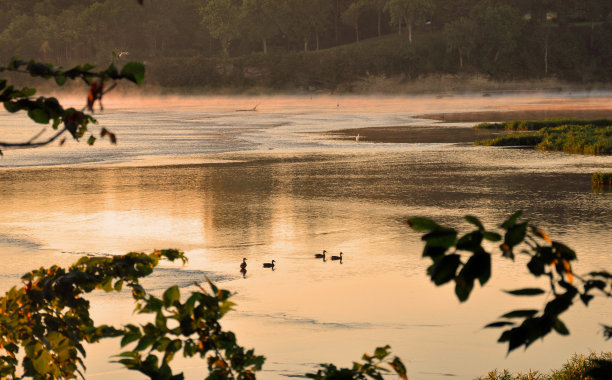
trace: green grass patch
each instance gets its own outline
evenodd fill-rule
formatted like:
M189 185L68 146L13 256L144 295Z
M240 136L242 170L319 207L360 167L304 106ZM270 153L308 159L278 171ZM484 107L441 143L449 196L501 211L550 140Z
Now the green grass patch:
M562 151L572 153L599 155L603 155L612 154L612 125L600 126L591 124L589 125L581 125L566 125L554 127L546 127L534 132L517 133L498 137L498 138L476 141L474 145L497 146L533 146L538 149L549 151Z
M521 373L513 374L506 370L494 370L490 372L485 376L477 378L477 380L569 380L582 379L586 380L591 379L609 379L612 371L612 352L606 352L599 354L592 353L587 356L583 355L575 355L559 369L553 370L548 375L539 371L530 371L527 373Z
M495 146L537 146L541 142L543 138L540 134L534 133L517 133L490 139L475 141L474 145Z
M592 176L592 184L594 185L601 186L605 185L612 186L612 173L608 173L595 172Z
M546 128L552 128L567 125L572 125L585 126L589 125L598 126L608 126L612 125L612 119L603 118L603 119L582 120L578 119L557 119L522 121L512 121L497 123L480 123L472 128L479 129L505 130L510 131L537 131Z

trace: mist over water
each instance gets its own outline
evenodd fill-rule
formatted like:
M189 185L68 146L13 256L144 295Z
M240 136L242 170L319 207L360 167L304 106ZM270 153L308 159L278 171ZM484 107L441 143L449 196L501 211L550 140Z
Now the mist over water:
M517 300L500 290L539 285L525 271L521 258L515 263L494 259L493 278L485 288L477 288L468 302L460 306L450 286L437 288L424 277L428 261L421 258L422 242L405 224L406 217L420 214L454 226L463 226L461 216L474 213L490 227L518 209L552 236L578 250L577 272L610 268L609 249L612 244L612 193L593 193L589 175L594 171L612 171L611 158L454 144L385 144L328 135L326 131L350 128L397 126L469 127L472 123L441 123L414 117L426 113L571 107L600 108L611 102L607 97L559 94L527 97L312 97L121 99L105 101L105 111L97 116L100 124L118 134L118 146L99 139L93 147L73 143L30 150L6 151L0 162L0 260L0 285L7 290L30 268L58 263L67 265L85 254L101 255L166 248L182 248L191 261L184 267L166 265L145 282L148 289L158 293L176 282L185 294L194 282L208 278L235 292L236 310L229 314L223 325L236 333L239 343L267 357L263 379L279 379L316 370L316 363L331 362L346 366L377 346L391 344L393 352L405 361L411 379L472 378L497 367L519 370L556 368L573 354L611 348L602 338L599 323L610 320L611 311L596 299L588 309L578 306L563 318L572 333L569 337L549 336L524 352L505 354L506 347L496 343L499 332L481 328L512 308L538 308L546 299ZM132 316L129 295L93 295L94 315L100 322L127 322ZM109 378L110 374L139 378L107 361L120 347L111 343L90 347L87 377ZM0 125L9 126L6 137L27 139L39 130L20 116L0 114ZM330 254L344 253L342 263L313 259L325 248ZM200 378L198 363L181 363L188 378ZM249 258L246 279L238 272L242 257ZM264 270L261 263L276 259L276 271Z

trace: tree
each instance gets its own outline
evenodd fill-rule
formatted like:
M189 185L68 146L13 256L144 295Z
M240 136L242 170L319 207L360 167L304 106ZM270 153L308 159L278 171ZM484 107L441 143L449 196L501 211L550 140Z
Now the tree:
M204 6L199 9L202 16L202 22L206 27L213 38L219 40L222 48L223 55L225 58L229 57L229 49L232 41L238 37L240 32L240 26L242 22L240 9L241 3L237 0L209 0Z
M464 65L464 59L469 57L476 45L475 39L474 39L476 27L471 19L462 16L461 18L444 26L444 34L448 47L449 51L457 51L459 56L459 67L462 69Z
M376 12L377 16L377 32L378 37L381 37L381 32L382 14L385 8L385 6L387 2L387 0L367 0L367 1L373 8Z
M433 3L429 0L389 0L385 8L389 12L391 25L397 26L400 34L401 34L402 23L407 26L409 43L412 44L413 40L412 32L415 24L425 21L431 14L433 10Z
M263 54L267 54L268 50L268 40L279 32L279 2L274 0L244 0L242 4L242 18L248 37L257 40L261 41Z
M342 19L343 23L354 28L355 31L356 41L359 42L359 19L364 10L366 6L366 3L360 0L352 3L347 10L342 13Z
M524 22L517 9L507 5L501 4L502 5L487 1L482 1L473 8L470 13L470 19L473 27L472 31L473 33L472 38L475 52L481 62L481 66L488 72L493 72L503 67L502 63L507 60L500 60L501 57L511 58L518 47L518 43L524 24Z

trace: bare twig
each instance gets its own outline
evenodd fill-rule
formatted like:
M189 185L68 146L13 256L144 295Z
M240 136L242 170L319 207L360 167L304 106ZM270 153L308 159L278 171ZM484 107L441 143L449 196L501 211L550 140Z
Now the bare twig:
M49 144L54 141L64 133L68 130L64 127L54 135L47 140L35 143L31 140L27 142L19 143L14 143L4 142L0 141L0 147L9 148L31 148L44 146Z

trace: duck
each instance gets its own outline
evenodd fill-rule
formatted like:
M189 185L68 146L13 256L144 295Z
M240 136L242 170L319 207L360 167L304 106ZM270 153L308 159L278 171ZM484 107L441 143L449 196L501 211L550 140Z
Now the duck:
M331 260L340 260L341 262L343 253L341 252L340 251L339 256L331 256Z
M324 249L322 254L315 254L314 257L317 258L321 258L325 259L325 255L327 251L325 250Z
M241 270L245 270L247 266L246 260L248 259L244 258L243 257L243 261L240 265Z
M274 268L275 264L275 260L272 260L271 263L263 263L263 267L266 268Z

